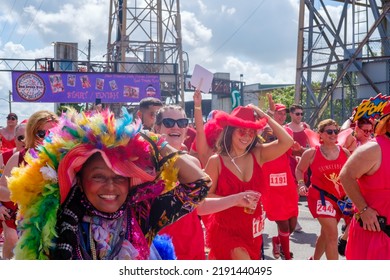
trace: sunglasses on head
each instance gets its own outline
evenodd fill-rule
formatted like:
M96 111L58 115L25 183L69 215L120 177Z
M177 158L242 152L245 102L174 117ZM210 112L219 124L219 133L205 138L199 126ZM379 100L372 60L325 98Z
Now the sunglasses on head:
M17 118L13 116L9 117L7 117L7 120L17 120Z
M25 137L24 135L19 135L17 138L18 141L20 142L24 141Z
M304 116L304 112L297 112L293 114L297 115L295 116Z
M36 134L36 136L37 136L42 139L44 139L46 137L47 133L47 131L45 130L38 130Z
M163 125L167 128L171 128L174 127L175 123L176 123L179 128L186 128L188 125L189 124L189 120L186 118L179 119L175 120L171 118L164 118L162 121Z
M252 138L253 137L255 136L256 132L255 130L251 129L244 129L241 128L237 129L238 134L242 137L245 137L243 136L247 135Z
M331 130L333 129L328 129L323 131L329 135L332 135L334 133L336 135L340 134L339 133L339 131L340 130L336 129Z

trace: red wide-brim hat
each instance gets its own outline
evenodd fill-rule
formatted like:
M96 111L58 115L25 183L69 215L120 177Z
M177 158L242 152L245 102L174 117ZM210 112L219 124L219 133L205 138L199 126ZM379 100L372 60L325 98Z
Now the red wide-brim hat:
M267 122L266 118L259 119L254 110L250 107L238 106L229 114L225 112L221 111L217 112L215 116L215 119L218 125L222 127L228 126L244 128L255 129L257 130L262 129L266 126Z

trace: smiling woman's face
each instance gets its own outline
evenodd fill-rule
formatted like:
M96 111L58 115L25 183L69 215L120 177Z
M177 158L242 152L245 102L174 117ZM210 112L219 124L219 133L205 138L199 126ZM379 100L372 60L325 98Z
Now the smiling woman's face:
M107 213L114 213L121 207L126 200L129 190L129 178L115 174L107 165L99 153L94 155L86 161L81 172L81 182L79 182L89 202L99 211Z
M156 126L156 132L165 136L168 143L173 147L177 149L181 149L181 147L186 137L188 126L182 127L184 128L179 127L177 122L175 123L174 123L173 127L166 127L164 124L164 119L171 119L173 120L186 119L184 110L168 109L162 113L163 118L163 123L160 123L162 124Z

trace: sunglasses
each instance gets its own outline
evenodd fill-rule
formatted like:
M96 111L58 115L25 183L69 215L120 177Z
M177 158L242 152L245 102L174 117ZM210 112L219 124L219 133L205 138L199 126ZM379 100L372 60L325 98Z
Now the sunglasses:
M47 131L45 130L38 130L36 134L36 136L37 136L42 139L44 139L46 137L47 133Z
M170 128L174 127L175 123L176 123L179 128L186 128L188 125L189 124L189 120L187 118L183 118L181 119L175 120L171 118L164 118L162 121L162 123L166 128Z
M336 135L340 134L339 133L339 131L340 130L336 129L331 130L333 129L328 129L323 131L329 135L332 135L334 133Z
M372 128L371 130L365 129L361 129L361 128L359 129L365 133L363 134L369 134L373 133L373 132Z
M19 142L23 142L25 138L25 136L23 135L19 135L17 138L17 139Z
M304 112L297 112L293 114L297 115L295 116L304 116Z
M251 138L255 136L256 132L255 130L251 129L244 129L241 128L237 129L237 131L240 136L241 137L245 137L243 136L247 135Z
M7 120L17 120L17 118L12 116L11 117L7 117Z

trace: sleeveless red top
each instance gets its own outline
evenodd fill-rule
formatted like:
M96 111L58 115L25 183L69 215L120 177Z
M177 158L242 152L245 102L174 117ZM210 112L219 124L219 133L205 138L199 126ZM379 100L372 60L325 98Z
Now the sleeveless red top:
M243 207L232 207L223 211L210 215L207 225L206 242L210 249L209 258L223 260L231 259L231 251L235 248L240 247L246 249L252 259L260 259L261 255L262 237L262 231L264 223L262 204L261 199L253 215L245 213ZM218 182L216 190L216 194L220 196L226 196L249 190L253 190L262 193L266 190L262 168L257 162L255 156L251 153L253 162L253 171L252 178L247 182L242 181L231 171L225 166L220 155L221 171L218 178Z
M376 139L381 149L382 161L378 170L373 175L363 175L358 181L360 190L367 204L378 212L378 214L387 218L387 224L390 224L390 178L389 174L390 158L390 139L385 136L377 136ZM383 232L374 232L365 230L353 219L350 227L346 252L346 259L367 260L390 260L390 237Z
M8 140L4 137L1 137L1 143L2 143L1 147L1 151L6 151L10 149L12 149L16 147L15 140L14 138L10 140Z
M325 158L322 154L320 150L320 146L316 146L314 159L310 167L312 172L311 179L312 184L329 193L339 198L343 198L345 196L345 192L340 182L339 178L339 174L343 166L347 160L347 155L340 146L336 146L339 148L339 155L337 159L333 160L329 160Z

